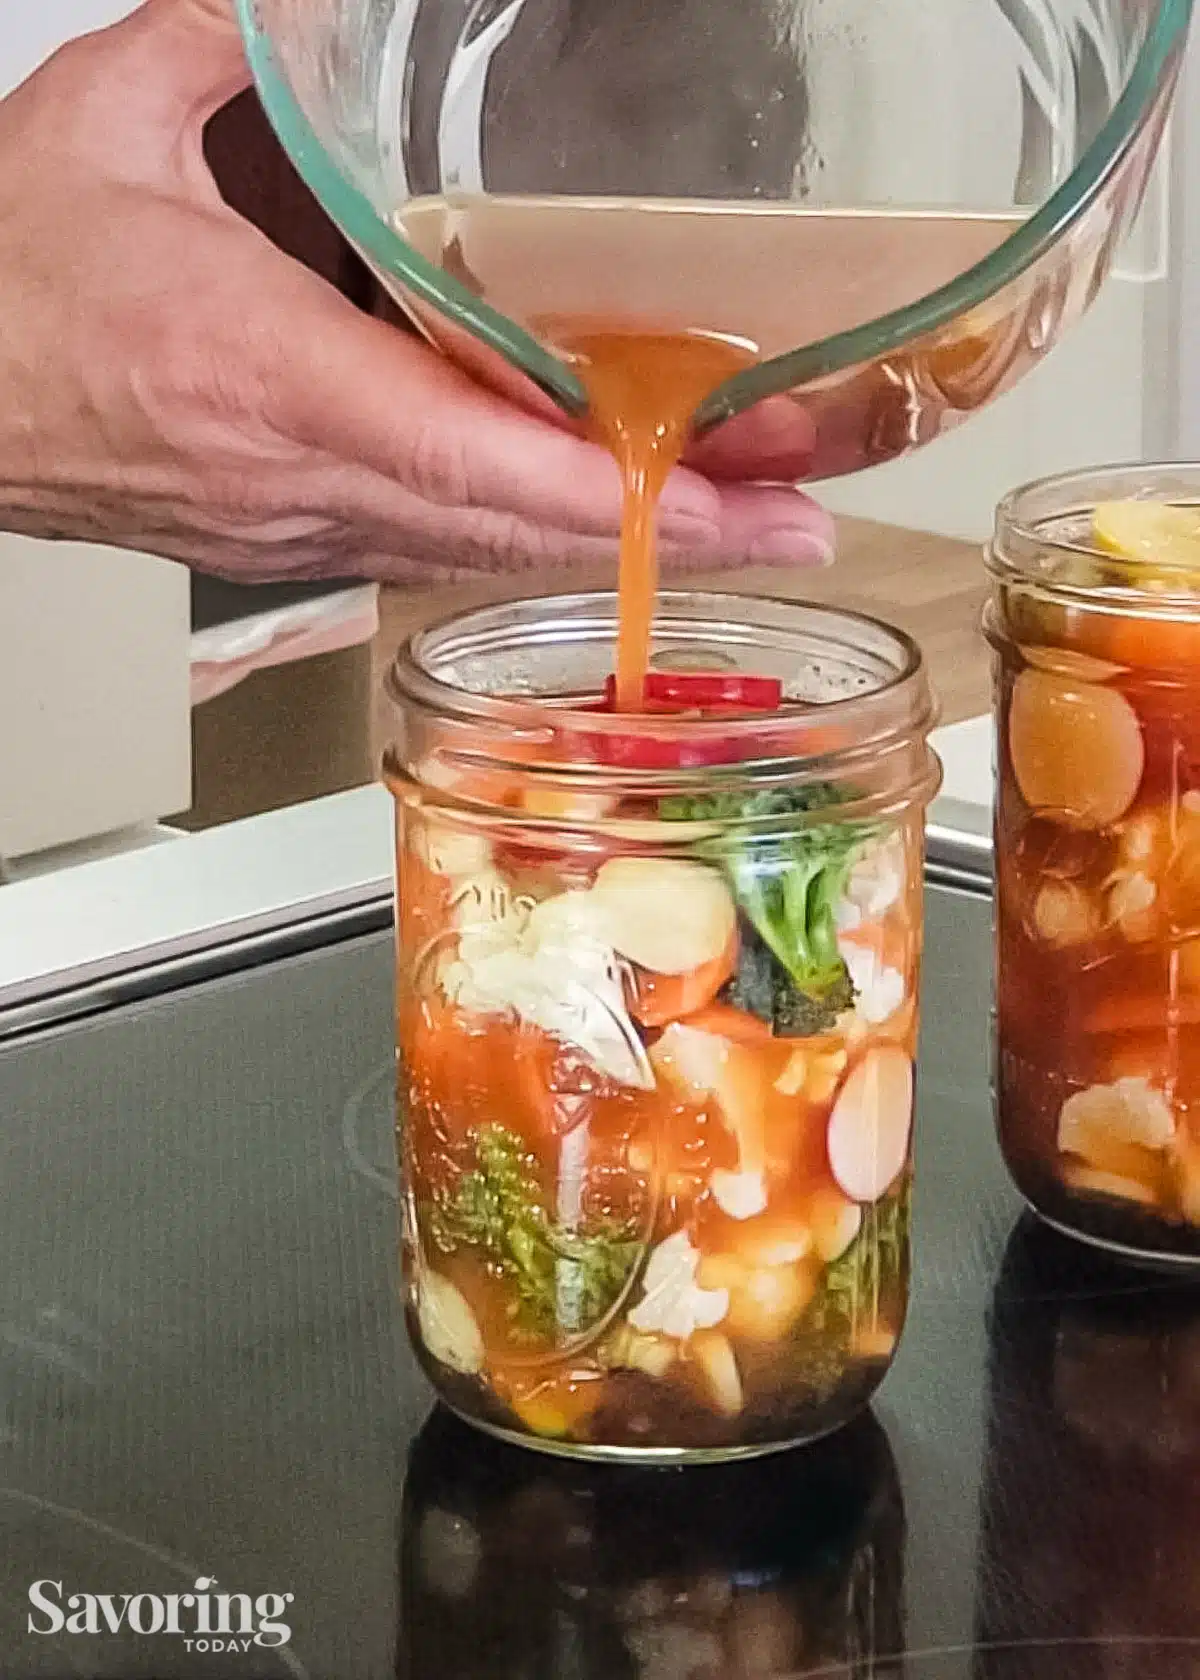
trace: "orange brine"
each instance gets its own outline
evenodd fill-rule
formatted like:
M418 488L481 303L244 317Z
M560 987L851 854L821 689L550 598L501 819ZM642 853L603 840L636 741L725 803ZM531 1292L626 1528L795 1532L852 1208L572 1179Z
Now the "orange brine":
M396 215L396 225L423 257L448 271L575 366L589 397L588 430L615 454L622 478L617 709L640 710L658 576L654 540L655 511L664 482L688 444L693 414L712 392L751 363L853 328L916 301L982 260L1020 222L1020 213L816 209L792 203L466 195L414 199ZM988 362L1010 328L1005 316L965 321L958 337L939 350L936 378L964 412L984 398L972 390L973 370ZM885 371L841 395L832 448L842 449L856 426L886 427L896 378ZM438 318L410 301L416 315L438 339ZM812 475L822 477L822 443L817 438Z

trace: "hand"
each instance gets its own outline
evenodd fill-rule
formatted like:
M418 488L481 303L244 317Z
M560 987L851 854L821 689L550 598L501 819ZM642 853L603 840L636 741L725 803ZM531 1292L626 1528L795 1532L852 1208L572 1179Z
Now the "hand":
M69 45L0 105L0 527L152 550L214 573L245 579L358 575L393 579L534 566L611 553L619 508L615 467L603 451L483 390L415 337L362 314L324 282L281 253L223 202L202 156L203 124L249 80L227 0L151 0L122 24ZM793 488L745 482L796 471L794 443L765 405L698 453L708 475L680 469L665 494L661 527L666 554L701 565L754 557L819 561L832 552L829 518Z

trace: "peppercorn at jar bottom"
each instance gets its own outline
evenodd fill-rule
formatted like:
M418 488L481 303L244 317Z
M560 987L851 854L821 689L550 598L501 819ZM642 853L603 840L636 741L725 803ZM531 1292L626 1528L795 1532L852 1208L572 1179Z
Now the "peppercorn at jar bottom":
M770 1450L829 1432L861 1407L890 1364L906 1311L924 807L938 776L925 740L932 709L918 653L897 631L826 609L689 594L661 601L646 715L615 715L606 682L615 605L607 595L511 607L512 621L473 614L440 632L445 656L419 649L392 673L405 728L386 765L397 809L399 1119L408 1318L414 1345L441 1396L473 1423L550 1450L645 1458L730 1457ZM430 687L419 659L448 668L456 681Z
M1002 1149L1018 1186L1040 1215L1072 1234L1156 1263L1200 1265L1200 726L1200 513L1164 498L1188 493L1186 469L1136 468L1036 485L1003 507L990 565L997 582L988 628L997 656L997 1118ZM1192 473L1189 493L1200 496L1200 474ZM1136 490L1165 500L1128 500Z

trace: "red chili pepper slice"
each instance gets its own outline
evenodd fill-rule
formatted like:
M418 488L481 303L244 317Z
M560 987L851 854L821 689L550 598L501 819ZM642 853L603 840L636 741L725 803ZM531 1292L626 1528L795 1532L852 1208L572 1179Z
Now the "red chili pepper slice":
M689 715L698 719L740 718L778 709L782 702L782 683L776 678L735 673L652 672L647 676L641 716L681 717ZM606 732L580 738L592 760L617 768L640 770L671 770L717 766L737 762L745 753L745 744L722 736L701 740L684 740L668 734L658 738L643 728L627 735ZM611 714L615 698L615 677L607 678L604 700L585 709Z
M656 709L659 704L681 710L729 708L752 712L776 711L783 702L783 686L780 680L770 676L723 672L656 671L648 673L644 685L644 700L647 710ZM606 680L605 695L607 705L610 709L615 701L616 680L613 674Z

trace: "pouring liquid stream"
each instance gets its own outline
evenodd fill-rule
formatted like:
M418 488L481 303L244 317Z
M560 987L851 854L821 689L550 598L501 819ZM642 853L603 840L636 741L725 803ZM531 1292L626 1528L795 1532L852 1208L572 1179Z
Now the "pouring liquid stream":
M691 418L704 398L756 358L753 344L705 332L661 333L628 331L598 323L581 328L577 322L537 321L536 329L566 355L586 388L590 403L590 431L614 453L621 475L622 509L619 567L615 710L629 713L643 710L658 576L655 521L658 503L667 478L680 458L688 440Z
M748 365L864 323L923 297L986 257L1022 219L1019 213L887 209L843 211L767 201L729 202L470 195L412 199L394 216L398 229L425 259L453 274L571 363L590 397L589 433L616 457L623 484L615 709L643 711L657 581L655 514L664 483L686 447L692 416L706 397ZM896 395L887 367L843 393L841 429L865 431L877 423L879 399ZM961 355L971 363L1008 329L1003 315L962 324ZM817 436L812 476L821 477L823 439ZM952 373L956 344L945 348Z

